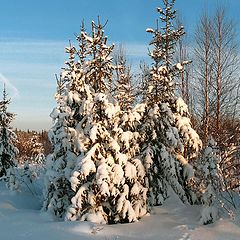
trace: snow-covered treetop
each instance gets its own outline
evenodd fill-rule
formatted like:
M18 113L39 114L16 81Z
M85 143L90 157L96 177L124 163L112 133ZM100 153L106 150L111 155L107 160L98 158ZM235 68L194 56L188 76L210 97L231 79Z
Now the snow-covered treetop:
M149 46L153 46L149 53L150 56L153 60L153 64L151 72L150 70L151 78L151 83L148 84L149 88L148 94L150 98L150 102L158 103L159 102L167 102L171 104L174 100L175 96L175 86L174 77L184 70L184 66L190 62L186 61L179 63L173 63L173 57L175 49L176 44L179 40L184 34L184 28L174 29L173 22L176 17L176 12L177 11L173 10L175 0L163 0L164 8L157 8L157 10L160 15L160 21L157 21L157 26L155 30L151 28L147 28L146 31L152 35L152 39Z
M150 55L154 60L157 64L165 65L168 67L167 68L171 66L173 57L174 49L176 42L181 38L184 33L184 29L185 28L181 27L178 29L174 29L172 21L176 18L176 10L173 10L175 0L164 0L163 3L164 4L164 8L157 8L158 13L159 11L160 17L160 21L163 23L160 30L157 22L157 28L154 30L150 28L147 29L147 32L153 34L153 38L149 45L154 45L154 50L152 51Z
M82 23L81 32L76 38L79 47L73 46L70 41L70 46L66 48L66 51L69 55L69 60L65 62L66 66L63 70L58 81L58 85L60 85L60 90L63 90L65 86L72 91L78 91L85 88L85 84L87 84L96 92L108 92L111 87L112 81L112 71L114 67L112 63L112 56L111 56L114 46L114 44L107 46L107 36L104 35L104 28L106 24L102 25L99 18L97 24L92 20L92 27L90 35L87 33L85 29L84 23Z
M174 63L173 60L174 53L176 46L176 44L185 33L182 26L177 29L174 29L173 22L176 17L176 10L173 9L175 0L163 0L163 8L156 8L160 16L158 21L157 19L157 26L155 30L151 28L147 28L146 31L152 35L152 39L150 43L151 48L149 54L153 60L153 64L151 73L152 77L152 82L153 83L149 84L150 88L155 89L151 92L155 92L155 99L156 101L156 96L158 92L157 100L160 101L171 102L171 100L174 96L175 87L174 76L175 76L184 71L184 65L189 64L191 61L185 61L178 63Z
M4 100L0 101L0 123L2 127L8 128L10 125L10 124L14 118L15 116L16 115L7 111L7 108L11 101L9 100L11 99L7 99L7 95L5 87L5 84L4 86L3 95L3 99Z
M112 59L111 54L115 45L107 46L107 36L104 35L104 27L106 26L101 24L98 18L98 23L92 22L92 31L91 36L85 32L81 31L81 36L87 43L87 61L85 62L85 66L87 73L87 77L86 81L92 86L95 92L104 92L108 91L112 83L112 72L111 70L115 68L112 63Z

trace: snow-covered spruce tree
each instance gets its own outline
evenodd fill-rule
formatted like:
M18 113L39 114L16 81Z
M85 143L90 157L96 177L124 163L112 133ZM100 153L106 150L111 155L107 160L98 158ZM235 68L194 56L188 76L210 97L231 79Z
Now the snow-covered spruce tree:
M12 190L16 189L17 188L17 184L15 174L15 169L17 165L16 160L16 156L18 153L18 149L14 146L14 142L16 139L16 135L12 130L10 125L15 116L16 115L7 111L7 108L10 103L10 99L7 99L7 95L6 90L4 85L3 95L3 99L0 103L0 177L6 181L8 187Z
M109 47L106 45L107 39L104 35L103 27L100 23L96 24L92 21L92 33L90 37L84 30L77 38L79 49L72 47L68 49L71 59L67 62L68 66L60 77L66 80L66 84L62 87L61 93L57 94L59 105L51 115L55 120L55 124L49 134L54 147L54 153L48 158L47 185L45 193L46 198L44 207L66 220L87 220L95 222L133 222L146 213L146 193L147 189L143 187L145 172L143 166L139 160L129 159L129 155L120 152L124 144L124 131L118 127L120 109L108 92L111 83L113 66L112 59L110 55L113 49L113 45ZM117 140L122 136L122 141L119 146Z
M73 54L74 48L70 47L66 48L66 52L70 54L70 59L67 64L69 68L63 71L58 82L58 90L55 96L58 106L54 109L50 115L52 118L54 123L53 127L49 131L49 138L53 147L53 153L47 156L47 161L46 184L44 195L45 195L45 199L43 208L51 212L56 216L63 219L65 216L66 210L71 203L71 199L74 194L71 188L71 185L69 180L70 174L74 167L75 160L79 152L75 145L75 129L76 123L73 116L78 112L78 106L74 103L78 101L79 97L75 92L68 89L72 77L72 73L75 74L72 57L75 53Z
M167 196L168 184L180 198L184 202L193 202L194 198L192 193L188 186L188 181L193 175L193 169L187 160L196 155L201 146L201 142L196 132L192 129L188 115L187 107L184 103L182 99L178 99L175 94L175 86L174 77L184 70L184 65L189 62L178 63L176 64L172 63L174 51L176 43L184 33L183 28L175 30L172 24L177 12L173 8L175 0L163 0L164 8L157 8L162 24L161 31L158 25L156 30L149 28L146 31L152 34L153 38L149 45L154 46L150 52L153 63L148 84L148 89L146 101L146 111L142 120L143 123L141 129L145 137L141 148L148 175L149 193L149 200L151 205L157 205L161 204Z
M221 202L220 192L222 191L223 185L222 176L219 165L220 159L219 150L215 141L210 137L208 141L208 146L204 149L202 157L202 161L200 167L200 171L203 173L201 187L203 192L202 197L202 201L204 205L203 208L200 220L202 224L207 224L212 223L219 218L219 210L222 206L223 202Z
M43 209L50 211L56 216L63 219L65 218L67 209L71 204L71 200L75 193L71 186L70 180L72 171L74 170L76 163L77 156L87 150L85 145L89 143L89 138L85 135L84 128L87 133L90 129L86 122L87 116L89 116L92 107L93 95L93 91L92 86L87 84L91 82L86 77L86 73L90 71L89 66L86 61L87 55L92 53L91 52L87 45L89 44L89 39L85 32L84 23L82 23L81 33L76 39L78 43L78 49L70 44L70 46L66 48L66 51L69 55L69 59L66 63L66 66L60 75L60 79L57 80L58 86L58 90L55 97L59 105L52 111L51 116L55 124L49 132L49 138L53 146L53 153L47 157L46 187L44 192L45 198Z
M112 98L109 91L112 79L112 73L114 68L111 55L113 49L113 45L109 47L106 44L108 39L104 35L103 27L100 23L96 24L92 21L92 36L82 33L88 44L88 60L82 70L85 73L83 77L91 95L91 98L81 104L85 105L86 113L84 119L80 122L76 129L78 133L85 137L85 142L80 143L84 147L78 157L70 179L72 188L75 194L72 200L72 204L68 209L66 216L66 220L86 220L101 223L130 222L135 221L140 217L145 214L147 210L146 201L146 194L147 190L144 186L144 182L145 170L140 160L131 158L130 149L130 140L134 141L134 136L130 133L119 127L119 119L121 115L119 106Z
M43 208L49 211L59 218L63 217L73 195L71 190L70 183L66 175L68 170L68 166L76 157L75 153L72 150L72 141L69 123L72 113L70 108L67 104L67 96L66 92L65 95L57 93L55 97L57 101L58 105L53 111L50 116L51 116L54 122L53 127L49 131L49 138L52 144L53 148L53 153L47 156L47 169L45 182L44 199L45 197Z

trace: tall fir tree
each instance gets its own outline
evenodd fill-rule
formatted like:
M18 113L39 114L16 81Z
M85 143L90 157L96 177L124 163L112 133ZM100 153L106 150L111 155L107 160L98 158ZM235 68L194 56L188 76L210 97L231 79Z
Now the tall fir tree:
M173 63L173 56L176 43L184 33L183 26L176 30L173 26L172 22L176 16L176 11L173 9L175 0L163 0L164 8L156 8L160 15L161 29L157 20L157 29L148 28L146 31L152 34L153 38L149 45L153 47L150 53L153 63L148 80L148 88L146 102L146 112L143 118L142 130L145 137L142 146L142 152L148 175L149 193L149 200L151 205L160 205L168 195L168 186L170 186L180 198L184 202L194 202L194 195L188 186L188 182L193 176L193 169L187 160L195 157L201 147L201 142L196 132L192 129L188 115L187 107L183 100L175 96L175 84L174 77L185 69L182 67L190 62L186 61L179 63Z
M71 178L71 185L76 195L72 199L72 204L69 208L65 219L71 220L75 220L79 219L102 223L129 222L135 221L140 217L146 213L146 193L147 189L144 186L144 179L145 173L143 165L139 159L132 159L127 150L130 139L134 141L129 132L125 132L119 125L121 113L119 106L110 95L110 91L114 66L113 67L111 54L114 46L107 47L107 37L105 37L103 27L99 20L98 24L92 23L92 35L83 34L88 43L89 54L87 63L84 70L86 71L84 77L89 85L92 97L90 101L84 123L79 131L86 136L85 150L79 155Z
M50 138L53 139L54 152L49 158L45 196L45 208L66 220L85 220L104 223L123 222L135 221L147 212L146 195L147 190L144 185L145 171L140 159L132 159L128 151L130 140L134 141L134 136L120 128L120 110L119 106L110 95L113 67L111 54L114 46L107 46L107 39L104 35L104 26L98 21L97 25L92 21L92 31L91 36L84 31L76 38L80 44L79 50L72 46L69 49L70 59L67 63L67 67L61 75L61 83L66 79L66 84L61 85L61 92L58 96L59 106L53 111L52 116L56 122L50 133ZM81 54L82 49L86 55Z
M17 164L16 159L16 157L18 153L18 149L14 146L14 142L16 139L16 135L13 131L10 125L14 118L15 114L8 112L8 106L10 103L10 99L7 99L7 95L6 90L4 85L3 95L3 99L0 103L0 177L6 180L7 184L8 187L13 190L16 186L17 185L15 175L15 169Z

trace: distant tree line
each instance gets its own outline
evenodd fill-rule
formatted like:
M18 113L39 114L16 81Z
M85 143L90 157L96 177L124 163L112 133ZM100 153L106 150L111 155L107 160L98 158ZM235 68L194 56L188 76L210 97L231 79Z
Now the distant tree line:
M50 142L48 138L48 134L47 131L43 130L38 132L37 131L27 130L27 131L15 129L14 131L16 134L17 138L15 142L16 147L18 148L19 152L16 157L17 157L18 162L23 163L26 161L33 162L34 162L36 157L40 154L44 154L46 156L51 153L52 149L51 143Z

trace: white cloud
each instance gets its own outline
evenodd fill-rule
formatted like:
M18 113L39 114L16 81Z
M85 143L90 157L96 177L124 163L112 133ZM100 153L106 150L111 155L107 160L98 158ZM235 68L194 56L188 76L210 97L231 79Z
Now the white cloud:
M19 96L19 90L11 83L9 79L5 77L1 72L0 74L0 81L6 85L6 88L10 88L8 89L10 90L12 94L12 98L15 98Z

